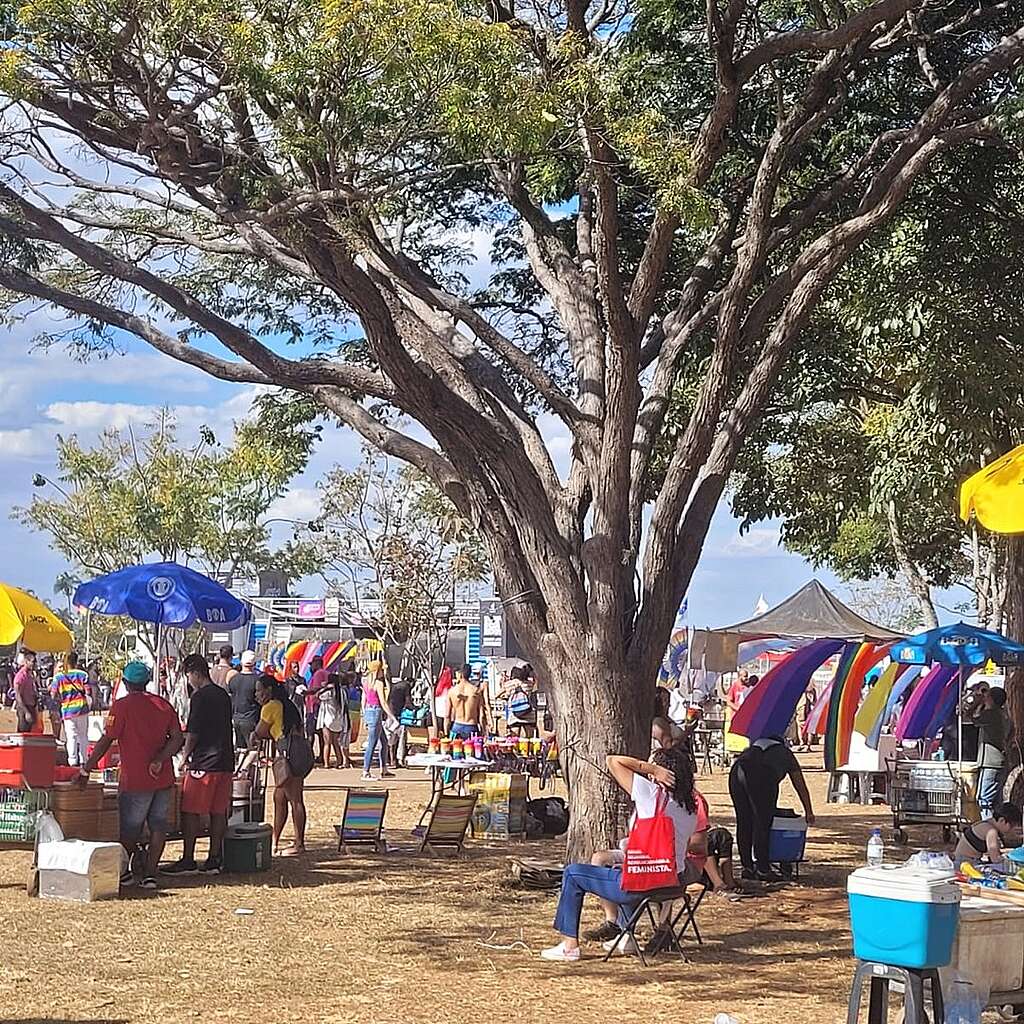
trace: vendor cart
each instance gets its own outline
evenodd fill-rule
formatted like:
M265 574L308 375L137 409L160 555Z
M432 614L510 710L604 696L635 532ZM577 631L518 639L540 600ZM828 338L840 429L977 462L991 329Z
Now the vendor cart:
M893 817L893 840L901 845L909 842L905 826L928 825L942 825L944 842L951 843L954 831L958 831L971 819L964 815L967 807L973 804L972 773L977 771L974 765L927 760L896 759L887 761L890 803Z

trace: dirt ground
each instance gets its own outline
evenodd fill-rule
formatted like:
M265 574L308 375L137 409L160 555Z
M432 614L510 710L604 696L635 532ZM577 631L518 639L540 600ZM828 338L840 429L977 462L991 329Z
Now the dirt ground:
M29 854L0 850L0 1020L118 1024L188 1020L286 1022L438 1022L507 1019L526 1024L564 1020L580 1024L671 1020L677 1024L711 1024L717 1012L728 1011L743 1024L833 1024L844 1019L851 965L844 877L861 859L870 828L887 820L886 808L824 805L825 775L804 757L819 815L799 882L736 904L720 898L706 901L699 918L705 945L688 944L689 964L663 956L645 969L633 958L603 963L594 955L575 966L547 964L536 957L542 946L553 944L554 895L517 890L508 883L510 857L559 858L557 841L503 844L471 842L462 860L414 857L410 830L430 789L421 772L403 771L391 782L386 835L394 850L384 857L336 854L332 823L339 819L341 786L358 782L356 772L318 770L308 780L309 854L303 859L278 860L266 874L168 880L160 893L134 893L117 901L84 905L29 899L23 889ZM699 779L717 822L733 821L723 772ZM584 922L595 920L596 906L587 906ZM788 788L780 802L797 805ZM915 842L939 841L918 831Z

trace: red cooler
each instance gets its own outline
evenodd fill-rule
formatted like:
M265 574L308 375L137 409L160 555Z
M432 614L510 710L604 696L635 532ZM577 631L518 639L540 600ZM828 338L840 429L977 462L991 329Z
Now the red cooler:
M56 763L56 741L50 736L16 733L12 734L0 734L0 786L35 789L52 787L54 783Z
M96 765L96 770L105 770L109 768L113 768L119 766L119 754L116 741L108 750ZM87 757L91 757L96 744L95 742L87 744Z

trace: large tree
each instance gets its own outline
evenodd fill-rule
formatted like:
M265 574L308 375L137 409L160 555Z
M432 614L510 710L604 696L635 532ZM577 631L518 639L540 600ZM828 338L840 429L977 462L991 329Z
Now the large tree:
M851 10L840 3L677 3L664 0L418 0L400 6L378 0L113 0L39 0L7 11L9 40L0 59L6 109L0 283L13 294L57 306L88 326L76 341L95 348L106 329L130 332L169 356L230 381L273 384L311 398L384 452L415 465L465 511L484 540L511 624L552 686L574 808L570 845L575 854L608 842L621 825L615 788L597 767L609 750L645 751L656 669L729 473L817 300L852 253L892 216L915 182L958 146L999 142L1002 115L1013 108L1024 30L1012 4L881 0ZM497 274L475 291L458 264L473 250L472 230L494 233ZM679 373L699 359L704 363L684 419L667 418ZM568 466L558 465L536 416L542 409L569 438ZM655 442L668 430L672 446L655 465Z

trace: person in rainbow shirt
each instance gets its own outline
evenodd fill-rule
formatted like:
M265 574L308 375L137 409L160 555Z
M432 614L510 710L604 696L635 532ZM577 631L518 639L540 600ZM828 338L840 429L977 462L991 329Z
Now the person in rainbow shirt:
M54 675L50 691L59 709L69 766L77 767L85 763L87 757L88 735L88 717L92 701L90 680L87 672L79 668L78 654L72 650L66 657L64 670Z

